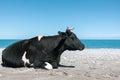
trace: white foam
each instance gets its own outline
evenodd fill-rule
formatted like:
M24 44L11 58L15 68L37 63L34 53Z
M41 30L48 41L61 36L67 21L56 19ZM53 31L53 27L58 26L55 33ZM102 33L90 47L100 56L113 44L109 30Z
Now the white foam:
M44 63L46 64L45 69L51 70L52 69L53 69L52 65L50 63L46 62Z
M38 36L38 41L40 41L43 36Z
M26 58L26 53L28 52L25 51L22 57L22 62L23 60L25 66L26 63L30 64L29 59Z

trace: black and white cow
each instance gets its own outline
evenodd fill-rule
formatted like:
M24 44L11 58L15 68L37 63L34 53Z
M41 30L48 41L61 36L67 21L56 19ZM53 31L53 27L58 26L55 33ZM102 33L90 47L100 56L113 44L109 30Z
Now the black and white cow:
M73 29L67 28L66 32L60 32L59 30L58 34L60 35L52 36L41 36L35 37L31 39L28 39L17 42L9 46L5 49L3 50L2 55L2 65L8 67L15 67L13 68L22 67L26 67L24 66L28 67L41 68L49 69L58 68L60 60L60 57L63 52L63 51L68 50L82 50L84 49L84 45L80 41L75 34L71 31Z

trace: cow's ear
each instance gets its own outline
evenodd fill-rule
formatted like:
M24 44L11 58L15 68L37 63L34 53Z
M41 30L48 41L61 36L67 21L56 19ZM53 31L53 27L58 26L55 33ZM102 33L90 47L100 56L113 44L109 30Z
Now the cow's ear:
M58 31L58 33L61 37L65 39L66 38L68 37L66 33L64 32Z

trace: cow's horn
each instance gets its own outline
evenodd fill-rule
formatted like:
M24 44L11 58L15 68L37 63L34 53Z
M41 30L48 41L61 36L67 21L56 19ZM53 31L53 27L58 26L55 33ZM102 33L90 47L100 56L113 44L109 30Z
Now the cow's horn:
M69 27L66 29L71 31L75 29L73 28L69 28Z

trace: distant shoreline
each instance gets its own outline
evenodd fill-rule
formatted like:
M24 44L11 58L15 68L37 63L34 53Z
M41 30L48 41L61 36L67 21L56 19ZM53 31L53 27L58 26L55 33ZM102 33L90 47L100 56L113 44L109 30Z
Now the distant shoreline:
M85 47L88 48L109 48L120 49L120 40L111 40L113 39L107 40L99 40L101 39L98 40L94 39L96 40L90 39L81 39L81 42L84 43ZM21 40L24 40L22 39L0 39L0 48L4 48L10 45L11 44L12 44Z

